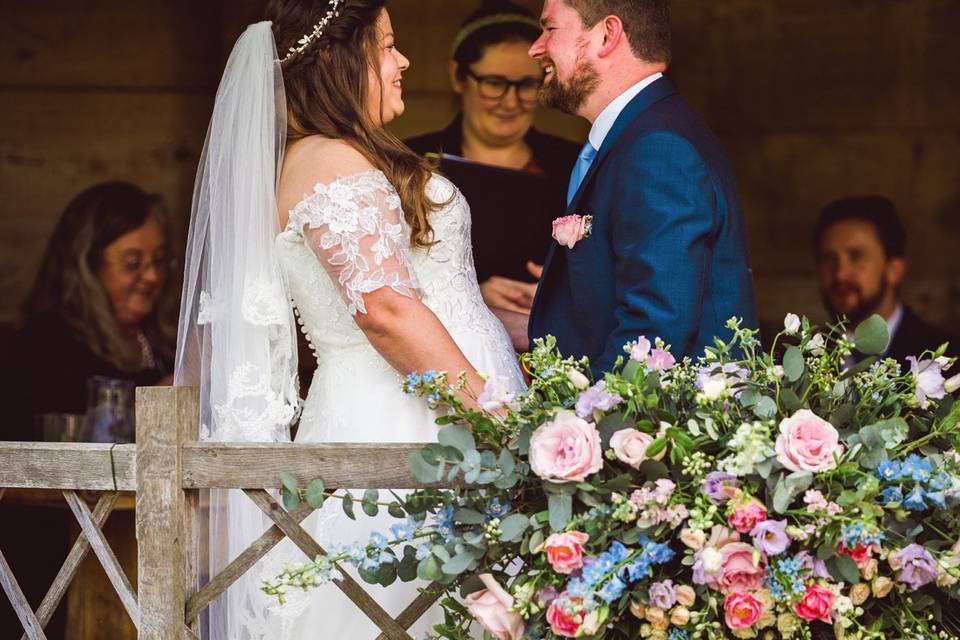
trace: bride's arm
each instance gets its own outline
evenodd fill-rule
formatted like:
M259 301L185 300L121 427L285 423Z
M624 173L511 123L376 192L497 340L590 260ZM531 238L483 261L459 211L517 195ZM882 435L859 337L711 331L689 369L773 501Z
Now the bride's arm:
M405 296L386 288L364 295L367 313L358 313L354 319L372 345L393 368L402 374L430 370L447 371L453 379L460 371L466 372L470 391L461 395L467 406L476 407L474 398L482 391L484 383L442 324L429 308L418 299Z

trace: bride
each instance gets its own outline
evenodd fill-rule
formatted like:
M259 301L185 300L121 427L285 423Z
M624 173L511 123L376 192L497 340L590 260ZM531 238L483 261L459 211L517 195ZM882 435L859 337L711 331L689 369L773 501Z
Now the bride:
M518 391L523 383L507 333L483 303L472 262L469 208L456 188L383 128L404 110L401 82L410 62L398 50L384 0L274 0L267 11L271 20L250 26L236 44L221 81L195 189L184 284L176 382L200 385L202 437L225 441L285 441L300 405L297 390L295 312L317 358L317 369L300 417L297 442L410 442L436 440L435 416L421 400L401 393L402 374L431 369L467 373L466 403L484 387L480 372L504 379ZM259 579L277 568L277 557L300 553L287 543L251 570L210 608L208 637L218 640L375 638L378 629L334 586L315 590L282 608L258 592ZM241 493L224 491L211 494L209 563L212 576L265 530L268 524ZM325 548L367 539L373 529L385 530L385 522L364 518L355 523L340 516L338 501L332 500L305 525ZM416 585L397 583L388 588L365 586L391 615L396 615L417 596ZM433 609L411 631L420 634L441 620Z

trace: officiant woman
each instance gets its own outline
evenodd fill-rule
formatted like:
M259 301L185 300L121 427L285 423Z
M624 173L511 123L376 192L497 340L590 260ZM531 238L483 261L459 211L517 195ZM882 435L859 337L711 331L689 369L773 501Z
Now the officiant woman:
M474 253L482 294L489 306L528 313L536 287L536 277L551 241L551 220L564 215L567 184L580 147L575 143L539 132L532 127L543 73L539 63L530 58L527 51L541 33L537 18L523 7L501 0L485 2L464 21L452 44L449 65L450 78L460 111L447 128L408 140L407 144L420 154L450 154L474 162L543 176L542 205L524 213L532 218L502 229L499 225L486 225L476 217L484 213L471 196L466 185L459 185L470 201L474 219ZM508 199L512 196L497 187L497 172L490 172L489 191Z
M83 414L87 407L87 382L91 375L130 381L140 386L164 383L171 370L172 340L175 329L161 322L160 311L172 263L164 212L160 198L124 181L96 184L76 196L66 207L48 243L36 280L22 308L22 326L13 338L7 360L6 408L9 413L0 440L32 440L35 417L44 414Z

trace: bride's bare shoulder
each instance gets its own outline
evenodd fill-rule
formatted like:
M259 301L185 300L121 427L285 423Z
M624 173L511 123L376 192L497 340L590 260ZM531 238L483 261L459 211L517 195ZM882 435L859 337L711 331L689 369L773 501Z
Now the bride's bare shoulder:
M338 178L374 169L373 165L355 148L342 140L326 138L321 136L309 136L287 144L281 171L278 193L278 207L282 223L287 213L318 185L332 182Z

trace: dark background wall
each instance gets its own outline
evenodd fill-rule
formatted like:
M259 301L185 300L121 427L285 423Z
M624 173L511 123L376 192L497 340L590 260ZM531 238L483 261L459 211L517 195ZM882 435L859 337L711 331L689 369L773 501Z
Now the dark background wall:
M765 323L776 324L788 310L823 317L812 273L808 238L818 209L833 197L877 191L895 199L910 233L907 299L934 321L954 329L960 325L960 93L960 0L676 0L674 7L674 61L669 74L691 104L722 137L735 163L747 217L761 314ZM0 322L10 322L33 275L46 239L68 200L85 186L107 179L129 179L168 198L180 236L185 232L192 182L215 89L228 51L245 24L260 18L260 0L0 0ZM474 4L465 0L394 0L389 3L401 48L414 62L405 79L407 114L392 126L402 136L441 127L451 114L444 59L458 23ZM544 112L539 123L548 131L583 140L588 126L575 118ZM538 12L539 0L521 0Z

